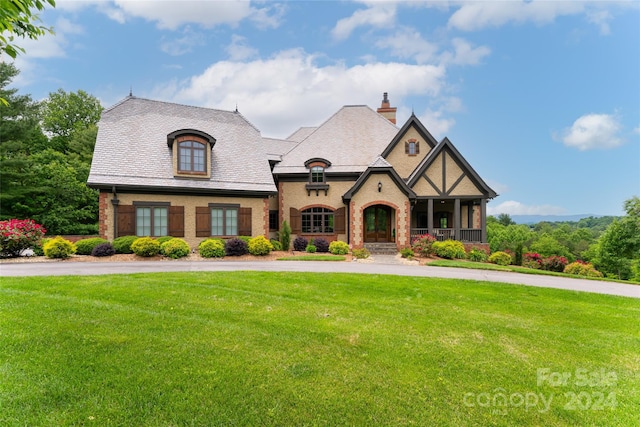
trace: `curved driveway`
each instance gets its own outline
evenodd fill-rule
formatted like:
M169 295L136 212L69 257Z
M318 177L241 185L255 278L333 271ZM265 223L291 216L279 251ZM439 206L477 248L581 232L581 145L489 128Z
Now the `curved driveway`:
M531 286L552 288L640 298L640 286L619 283L551 276L522 274L510 272L394 264L342 262L282 261L166 261L108 262L58 262L36 263L0 263L0 276L89 275L193 271L240 271L245 270L268 271L385 274L407 276L451 278L519 284Z

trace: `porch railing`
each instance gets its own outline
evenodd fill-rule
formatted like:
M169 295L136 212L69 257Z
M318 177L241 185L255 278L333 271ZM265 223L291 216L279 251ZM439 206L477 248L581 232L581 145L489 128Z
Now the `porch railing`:
M472 242L477 243L482 242L482 229L459 229L459 236L455 236L455 229L449 228L435 228L430 230L427 228L411 228L411 240L412 240L421 235L426 234L430 234L435 237L439 241L450 239L458 240L464 242Z

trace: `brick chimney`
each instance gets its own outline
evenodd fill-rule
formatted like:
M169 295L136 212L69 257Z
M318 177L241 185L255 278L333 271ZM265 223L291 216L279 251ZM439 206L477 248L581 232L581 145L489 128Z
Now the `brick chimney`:
M397 107L390 107L390 103L388 99L388 94L386 91L383 95L383 99L381 105L381 107L377 109L377 112L390 121L391 123L396 124L396 113Z

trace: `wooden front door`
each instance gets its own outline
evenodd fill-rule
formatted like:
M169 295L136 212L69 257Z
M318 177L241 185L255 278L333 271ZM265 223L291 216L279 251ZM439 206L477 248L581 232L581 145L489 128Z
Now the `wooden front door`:
M377 205L366 208L364 212L364 242L391 242L391 209L387 206Z

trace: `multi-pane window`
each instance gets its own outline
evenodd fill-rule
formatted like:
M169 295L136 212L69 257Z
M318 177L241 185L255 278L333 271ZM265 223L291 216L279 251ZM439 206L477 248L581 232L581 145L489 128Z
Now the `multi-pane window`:
M168 228L168 207L148 206L150 207L136 207L136 236L166 236Z
M234 236L238 234L238 207L227 207L223 206L221 207L215 207L211 208L211 236Z
M318 207L313 207L305 210L301 212L301 231L304 233L332 233L334 230L334 212L328 208Z
M310 169L310 182L313 183L324 183L324 168L320 166L315 166Z
M206 173L206 157L205 144L194 141L183 141L178 144L179 149L178 154L178 171L183 172Z
M279 219L277 210L270 210L269 213L269 227L270 231L276 231L279 229L279 225L278 220Z

